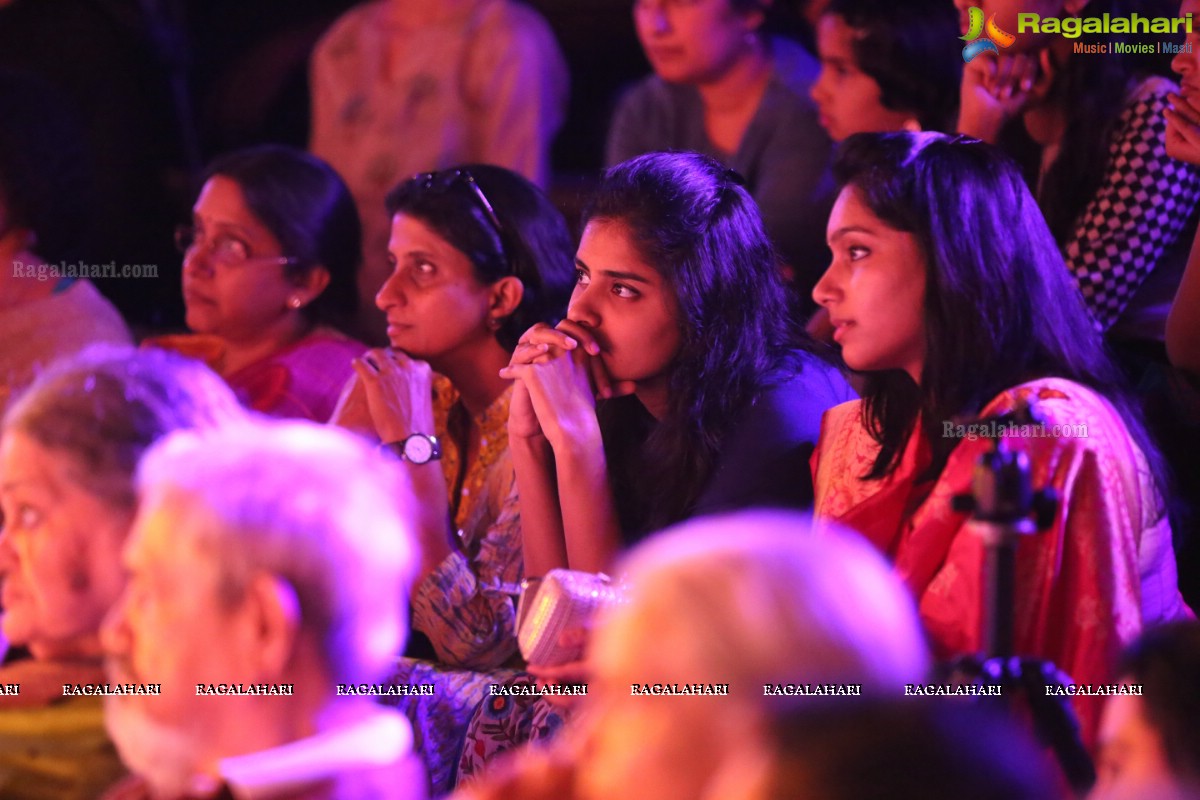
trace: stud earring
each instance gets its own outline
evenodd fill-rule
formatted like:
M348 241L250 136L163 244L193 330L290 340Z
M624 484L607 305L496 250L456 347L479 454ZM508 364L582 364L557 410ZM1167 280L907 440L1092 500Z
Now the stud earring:
M302 307L303 302L300 296L291 296L288 301L288 307L294 309L298 309Z

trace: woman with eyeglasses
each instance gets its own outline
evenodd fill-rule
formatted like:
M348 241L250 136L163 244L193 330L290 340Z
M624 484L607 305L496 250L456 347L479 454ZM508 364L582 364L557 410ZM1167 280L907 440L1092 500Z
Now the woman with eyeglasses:
M208 169L205 182L193 206L193 224L178 228L175 239L183 254L183 292L190 335L157 337L148 343L203 359L228 382L246 406L269 415L328 421L343 386L352 374L351 362L366 348L343 332L352 326L357 308L356 282L361 236L357 211L345 184L325 162L291 147L268 145L238 151L218 158Z
M387 255L393 271L376 295L376 304L386 315L391 348L372 350L354 362L355 376L333 421L374 437L394 452L407 470L423 516L419 526L422 560L413 595L413 630L427 637L437 666L405 660L396 682L438 682L437 697L402 699L401 706L410 715L435 791L449 789L467 718L495 677L452 669L487 670L518 665L513 598L496 589L519 584L523 576L521 517L507 433L511 385L498 374L507 363L521 333L536 323L554 324L562 317L574 280L571 237L564 219L541 190L513 171L490 165L470 165L414 177L398 185L386 198L391 227Z

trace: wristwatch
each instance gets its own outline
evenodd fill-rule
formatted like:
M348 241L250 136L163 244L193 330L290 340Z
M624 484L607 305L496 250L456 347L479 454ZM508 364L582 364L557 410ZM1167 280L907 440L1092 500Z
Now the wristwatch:
M385 447L402 460L418 465L441 459L441 451L440 444L436 436L419 433L415 433L400 441L386 444Z

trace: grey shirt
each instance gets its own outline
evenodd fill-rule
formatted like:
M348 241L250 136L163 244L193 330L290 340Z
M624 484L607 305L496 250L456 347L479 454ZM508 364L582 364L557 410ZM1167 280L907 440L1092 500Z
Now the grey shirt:
M828 172L832 144L820 125L808 91L819 70L818 62L802 47L789 39L771 38L772 74L761 102L735 154L722 152L709 140L705 130L703 102L695 86L668 83L654 75L631 87L618 104L608 136L606 160L610 166L644 153L665 150L689 150L709 155L741 174L761 210L765 226L783 260L796 271L796 290L806 297L829 263L823 236L833 198L833 184Z

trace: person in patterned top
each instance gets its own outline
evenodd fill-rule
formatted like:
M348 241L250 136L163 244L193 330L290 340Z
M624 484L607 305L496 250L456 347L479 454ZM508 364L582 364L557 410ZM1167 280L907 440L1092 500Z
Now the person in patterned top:
M403 698L400 704L410 716L435 794L449 788L467 720L501 666L518 666L514 602L502 589L519 585L524 575L520 511L507 434L510 384L499 376L522 332L537 322L555 323L562 317L574 280L572 241L564 219L542 191L516 173L497 166L471 165L412 177L391 191L386 204L393 223L387 253L393 272L377 293L376 304L387 315L390 349L374 349L355 362L356 376L347 387L333 421L392 446L404 465L419 499L422 560L413 594L413 627L430 641L433 659L405 659L400 668L404 683L436 682L440 688L435 697Z
M1180 75L1180 91L1170 97L1171 104L1165 111L1168 153L1176 159L1200 167L1200 30L1187 36L1187 42L1192 50L1179 53L1172 61L1172 67ZM1188 263L1170 312L1166 328L1166 346L1171 361L1177 368L1200 377L1200 238L1193 243ZM1200 2L1196 0L1183 0L1179 13L1200 13Z
M1163 112L1177 86L1154 72L1143 56L1073 52L1073 40L1058 35L1023 33L1001 55L976 57L965 67L958 131L1004 147L1012 153L1031 150L1030 171L1037 200L1098 329L1112 342L1123 342L1161 357L1166 317L1185 262L1187 241L1200 195L1200 169L1169 157ZM1036 5L1043 16L1126 16L1136 10L1149 17L1149 0L1043 0ZM1016 32L1017 4L1000 0L955 0L965 26L967 7L977 5L1005 31Z

